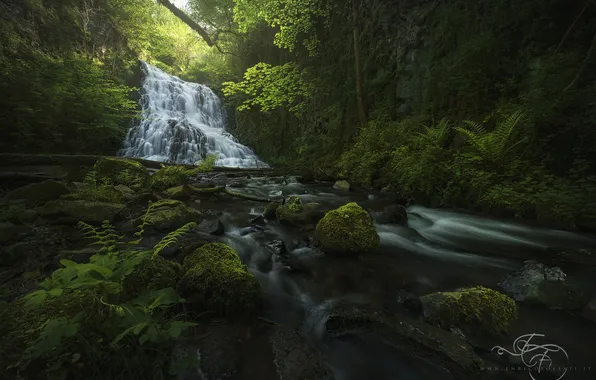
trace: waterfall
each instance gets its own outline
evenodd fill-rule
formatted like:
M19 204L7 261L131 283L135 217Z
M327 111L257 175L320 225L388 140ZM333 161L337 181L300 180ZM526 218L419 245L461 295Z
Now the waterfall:
M250 148L239 143L225 128L226 116L219 98L210 88L201 84L186 82L177 77L169 75L161 70L145 62L141 62L144 75L141 91L142 118L139 125L135 126L128 131L123 148L120 152L121 156L142 158L150 160L186 164L193 164L211 154L218 154L215 166L254 168L270 167L258 158Z

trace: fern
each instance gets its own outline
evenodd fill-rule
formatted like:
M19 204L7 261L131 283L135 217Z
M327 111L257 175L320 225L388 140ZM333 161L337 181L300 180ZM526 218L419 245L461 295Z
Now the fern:
M153 256L159 255L161 251L170 246L178 243L178 239L191 230L197 227L197 224L194 222L190 222L170 233L160 240L153 248Z
M480 123L472 121L464 121L465 127L454 128L466 137L473 148L477 150L484 159L493 162L501 162L513 151L515 147L527 140L526 136L512 144L511 140L519 123L523 119L524 115L521 111L517 111L496 125L494 131L488 132L484 125Z
M418 133L419 137L428 143L435 146L443 147L448 140L452 129L452 124L450 120L446 118L442 118L439 122L435 127L424 126L425 133Z

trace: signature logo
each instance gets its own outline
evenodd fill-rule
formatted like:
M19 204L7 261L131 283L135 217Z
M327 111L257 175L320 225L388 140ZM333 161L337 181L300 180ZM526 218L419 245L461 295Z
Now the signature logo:
M549 372L561 373L557 380L562 379L568 371L569 363L569 358L567 352L561 347L555 344L537 344L530 342L535 338L544 338L544 334L531 333L518 337L513 343L512 352L501 346L496 346L491 349L501 356L506 353L512 356L519 357L523 363L529 370L529 375L532 380L538 380L541 373Z

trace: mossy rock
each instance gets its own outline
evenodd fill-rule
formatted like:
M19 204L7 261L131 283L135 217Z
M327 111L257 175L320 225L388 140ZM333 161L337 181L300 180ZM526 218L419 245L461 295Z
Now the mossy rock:
M178 284L178 290L190 304L196 306L201 310L210 310L222 316L250 315L256 312L260 304L260 285L258 281L247 269L233 249L223 243L210 243L204 245L185 258L184 268L189 268Z
M191 193L187 187L186 185L182 185L178 186L166 189L163 193L164 196L170 199L180 200L184 200L190 198Z
M126 206L116 203L84 201L57 200L46 203L41 210L41 215L45 217L53 218L52 221L64 224L69 224L76 223L80 221L93 224L99 224L105 220L113 222Z
M62 199L71 200L79 200L103 202L114 203L121 203L123 199L123 194L115 186L109 185L96 185L85 183L76 183L74 191L62 197ZM123 184L118 186L124 186Z
M43 203L48 201L57 199L61 196L70 192L70 191L66 185L60 182L52 180L47 180L42 182L30 184L11 191L6 194L5 198L9 200L23 199L32 202L39 203Z
M304 226L310 224L315 225L324 215L322 207L319 203L309 203L303 204L298 196L289 196L283 205L278 206L275 212L277 220L284 225L295 226Z
M420 300L423 307L425 320L430 323L446 329L455 328L477 329L490 334L497 335L508 331L511 323L517 316L517 306L514 300L506 295L494 290L479 286L471 288L465 288L452 292L439 292L422 296Z
M115 203L99 202L80 200L57 200L46 203L41 210L41 216L53 218L53 221L65 224L76 223L80 221L92 224L99 224L106 220L111 221L115 220L120 213L125 209L124 205Z
M316 237L325 253L342 255L355 256L361 254L371 252L379 248L380 240L373 223L368 213L354 202L352 202L329 212L319 221L316 227Z
M145 291L149 291L158 290L166 288L175 288L177 281L180 277L181 273L181 266L177 263L166 259L160 256L155 256L145 261L136 267L125 279L123 285L124 292L127 297L134 297Z
M281 206L281 202L275 202L275 201L267 204L264 209L263 216L267 219L272 220L276 219L276 213L277 209Z
M149 177L149 188L155 191L163 191L167 189L187 184L190 177L196 175L198 169L188 169L183 166L164 166L152 175Z
M174 230L190 222L196 221L200 217L200 213L186 206L182 201L168 199L158 201L149 205L149 212L141 217L141 220L136 223L137 224L141 223L144 217L147 224L145 228L149 230L170 231Z
M101 157L93 167L97 174L97 179L101 180L105 180L114 185L126 185L133 189L139 189L144 187L149 179L149 175L146 168L140 163L134 160L118 158Z

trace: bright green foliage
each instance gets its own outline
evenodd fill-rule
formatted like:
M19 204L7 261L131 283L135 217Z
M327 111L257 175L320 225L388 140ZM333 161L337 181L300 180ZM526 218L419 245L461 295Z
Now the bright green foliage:
M517 316L517 306L514 300L508 296L497 291L483 287L479 286L472 288L466 288L451 292L440 292L422 296L420 300L424 309L425 319L429 322L447 329L454 327L476 328L495 335L506 333L509 329L511 323Z
M238 315L249 316L256 312L260 304L260 285L258 281L247 269L233 249L221 243L210 243L204 245L185 259L184 267L188 269L178 284L178 289L191 305L195 305L202 310L210 310L218 314L227 316Z
M174 187L180 186L188 183L190 179L200 173L205 173L213 170L214 164L217 159L217 155L208 155L205 159L198 162L196 168L190 169L184 166L175 166L177 165L164 166L149 178L149 186L152 190L161 191Z
M316 31L316 19L328 16L328 11L323 0L234 0L236 5L234 9L234 19L242 31L246 32L263 20L270 26L274 28L279 28L274 38L274 45L293 51L300 40L311 56L316 54L317 48L319 42Z
M114 378L109 374L120 370L120 375L130 378L143 378L153 374L169 360L168 351L172 348L171 342L180 336L181 331L195 324L171 318L170 307L185 301L174 290L180 266L157 256L160 250L193 226L189 224L168 235L151 250L143 250L127 247L113 227L106 222L100 229L80 222L80 227L87 236L95 238L100 249L87 263L78 263L68 260L60 260L63 266L40 284L42 289L26 295L25 309L21 309L22 305L15 303L15 313L22 313L8 337L9 346L15 343L14 339L25 339L26 349L25 354L16 365L24 371L43 364L49 366L49 378L64 376L87 377L99 369L108 378ZM80 360L82 366L72 364ZM141 347L147 345L148 351Z
M520 144L526 141L526 137L520 138L517 142L512 141L518 124L522 119L524 115L521 111L517 111L510 116L498 123L493 131L489 132L486 130L485 126L479 123L470 121L464 121L468 128L456 128L457 131L463 134L468 138L470 143L481 155L485 160L493 162L501 162L506 159L511 159L513 149Z
M104 183L119 185L119 184L127 186L134 189L142 189L149 179L149 175L146 168L141 164L134 160L117 158L103 157L97 161L93 168L96 173L96 179Z
M368 213L357 204L352 202L341 207L326 213L325 217L320 220L316 227L316 236L319 241L324 252L332 254L355 256L368 253L377 249L380 244L380 240L373 223Z
M229 98L239 97L241 104L236 108L240 111L252 109L257 106L260 111L267 113L281 107L287 108L291 112L298 114L304 112L306 106L304 102L314 91L313 85L307 78L307 73L296 64L291 62L283 65L275 66L261 62L245 71L243 82L226 82L222 84L225 96Z
M99 202L118 203L122 203L123 194L111 185L111 181L107 178L98 179L97 171L91 169L85 176L84 185L79 185L69 194L63 198L69 199L95 201Z

